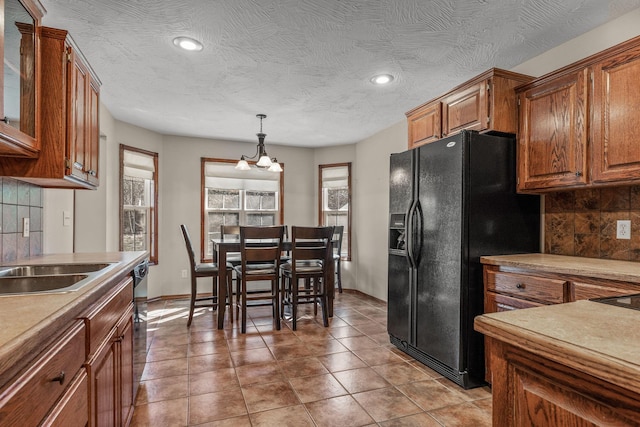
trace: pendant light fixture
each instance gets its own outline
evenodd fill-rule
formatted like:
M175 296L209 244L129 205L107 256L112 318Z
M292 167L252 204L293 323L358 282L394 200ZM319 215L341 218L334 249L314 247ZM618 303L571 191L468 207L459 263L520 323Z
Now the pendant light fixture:
M272 172L282 172L282 168L275 157L271 159L268 155L264 144L264 140L266 136L262 129L262 121L267 117L266 114L257 114L256 117L260 119L260 131L256 134L258 137L258 142L256 154L250 157L243 155L234 168L243 171L250 170L251 168L246 159L257 159L256 166Z

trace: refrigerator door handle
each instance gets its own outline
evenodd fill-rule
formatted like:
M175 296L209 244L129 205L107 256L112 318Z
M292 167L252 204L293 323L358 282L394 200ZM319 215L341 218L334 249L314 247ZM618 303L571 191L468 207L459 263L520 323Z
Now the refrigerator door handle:
M416 267L419 262L423 244L422 239L423 216L423 212L419 201L417 201L414 206L414 214L412 215L411 232L411 248L412 254L411 256Z
M418 201L413 201L410 206L407 213L407 219L405 223L405 227L406 249L407 257L411 268L416 268L416 263L414 258L413 245L413 220L415 211L415 207Z

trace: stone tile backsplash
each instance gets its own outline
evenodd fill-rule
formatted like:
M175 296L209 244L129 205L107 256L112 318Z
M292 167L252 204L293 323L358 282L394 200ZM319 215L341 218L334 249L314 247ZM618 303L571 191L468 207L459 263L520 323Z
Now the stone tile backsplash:
M42 189L37 186L10 178L2 177L0 181L1 189L0 212L2 216L0 223L1 229L0 251L3 263L42 254ZM25 217L29 217L29 237L23 237L23 221Z
M544 216L545 232L545 253L609 259L640 261L640 186L631 186L558 192L545 195L545 212ZM616 239L617 220L631 220L631 239Z

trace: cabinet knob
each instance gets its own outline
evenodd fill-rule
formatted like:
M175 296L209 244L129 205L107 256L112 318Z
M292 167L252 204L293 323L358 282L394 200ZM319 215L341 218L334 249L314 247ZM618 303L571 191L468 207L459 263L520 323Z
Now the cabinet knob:
M83 170L83 164L79 162L74 162L73 165L74 168L79 170Z
M63 371L61 371L57 376L50 380L52 382L58 382L62 385L64 381L65 377L65 372Z
M95 177L97 174L95 170L90 170L89 169L88 174Z
M575 174L576 177L578 177L582 176L582 172L580 171L576 171Z
M527 286L523 283L517 283L516 286L517 289L525 289L526 287Z

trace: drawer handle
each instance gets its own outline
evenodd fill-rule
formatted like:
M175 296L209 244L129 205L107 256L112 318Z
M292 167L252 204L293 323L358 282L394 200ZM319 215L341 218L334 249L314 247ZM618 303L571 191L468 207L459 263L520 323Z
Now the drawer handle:
M522 283L517 283L516 286L516 288L521 289L525 289L526 287L526 285Z
M61 371L57 376L50 380L52 382L58 382L62 385L64 381L65 377L65 372L63 371Z

